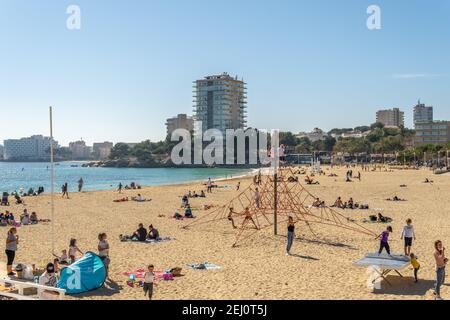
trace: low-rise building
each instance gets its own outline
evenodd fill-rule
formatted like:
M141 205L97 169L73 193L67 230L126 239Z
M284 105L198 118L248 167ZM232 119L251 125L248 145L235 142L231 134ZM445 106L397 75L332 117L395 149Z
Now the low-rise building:
M450 142L450 121L430 121L428 122L424 122L416 123L415 128L416 132L414 141L416 146L426 144L445 144Z
M94 143L93 146L93 157L97 160L104 160L109 158L111 151L113 147L113 143L111 142L103 142L101 143Z
M324 131L318 128L314 128L313 131L309 132L301 132L297 135L295 136L298 138L307 138L312 142L323 140L324 140L327 135Z
M70 142L69 145L69 150L71 151L73 160L85 160L90 159L92 151L92 148L86 145L86 143L82 140L78 140L80 141Z

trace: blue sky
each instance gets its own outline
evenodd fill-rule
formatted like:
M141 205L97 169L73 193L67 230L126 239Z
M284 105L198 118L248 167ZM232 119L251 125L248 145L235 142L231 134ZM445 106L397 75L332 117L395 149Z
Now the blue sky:
M48 132L48 105L54 105L55 138L64 144L81 137L89 143L106 140L132 142L146 139L159 140L165 137L165 119L180 113L192 113L192 81L206 75L226 72L243 77L248 84L248 126L268 129L277 128L297 132L311 129L317 126L327 130L336 127L350 127L373 123L376 109L398 107L405 110L407 126L411 126L413 106L418 99L435 107L435 118L450 120L450 0L392 0L388 1L372 0L291 0L270 1L258 0L194 0L190 1L160 0L109 1L103 0L43 0L37 1L15 0L0 0L0 99L1 121L0 140ZM382 30L369 31L366 26L367 8L371 3L381 7ZM66 27L66 9L72 3L81 7L81 30L69 31Z

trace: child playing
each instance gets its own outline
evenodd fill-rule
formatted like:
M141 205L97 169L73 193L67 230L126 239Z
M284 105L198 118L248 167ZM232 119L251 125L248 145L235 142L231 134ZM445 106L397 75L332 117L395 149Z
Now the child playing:
M76 243L76 239L71 239L70 241L68 255L69 253L70 263L72 264L76 261L76 257L77 253L81 253L79 254L83 255L83 252L77 247Z
M384 249L385 249L389 256L390 254L390 247L388 242L389 234L393 232L393 230L391 226L388 226L386 230L382 232L379 236L375 238L375 240L380 239L380 246L378 254L381 254L383 250Z
M69 258L67 254L67 250L66 249L62 250L61 255L61 256L57 258L57 259L59 263L59 264L63 265L67 265L69 264L68 262Z
M154 276L153 269L154 271L154 267L152 264L148 266L148 271L145 273L144 278L144 287L143 285L144 294L146 297L148 293L149 299L150 300L152 300L154 280Z
M418 272L420 268L420 264L417 259L419 258L412 253L410 255L410 261L412 266L414 270L414 274L415 282L416 284L418 281Z
M409 256L411 252L412 241L416 239L414 229L412 225L412 221L411 219L407 219L401 235L401 239L405 238L404 239L405 243L404 251L405 249L405 256Z

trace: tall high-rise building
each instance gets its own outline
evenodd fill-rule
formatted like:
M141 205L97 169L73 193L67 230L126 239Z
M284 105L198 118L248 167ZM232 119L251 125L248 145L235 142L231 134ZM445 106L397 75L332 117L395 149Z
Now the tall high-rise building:
M399 108L392 108L394 109L386 110L381 110L377 111L376 116L376 121L383 124L387 127L397 127L404 126L404 112L400 111Z
M246 97L246 84L245 82L232 77L225 72L221 75L216 75L208 76L203 79L195 81L194 92L194 119L197 123L201 122L201 128L202 132L213 128L221 130L224 135L227 129L244 129L246 126L246 110L247 106ZM194 128L198 131L200 128Z
M166 120L167 135L170 136L174 130L179 129L184 129L190 131L194 130L194 122L193 118L188 116L185 114L178 114L176 117L170 118Z
M30 137L18 139L9 139L4 141L4 160L22 160L26 161L39 160L48 160L50 157L49 148L50 150L51 138L49 137L45 137L41 135L35 135ZM57 145L57 142L53 140L53 145L56 149Z
M414 125L415 127L417 123L426 122L432 122L433 120L433 107L431 106L425 106L427 105L421 103L419 99L417 106L414 107L413 116Z

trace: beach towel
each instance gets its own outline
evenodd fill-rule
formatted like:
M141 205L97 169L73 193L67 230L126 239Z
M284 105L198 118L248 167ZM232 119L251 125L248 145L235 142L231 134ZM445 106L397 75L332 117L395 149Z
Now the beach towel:
M141 241L133 239L125 239L120 241L122 242L128 242L139 243L152 244L164 242L173 240L177 240L175 238L169 237L160 237L162 238L154 239L148 239L145 241Z
M187 266L188 268L198 270L215 270L223 268L219 266L211 263L205 262L206 263L201 263L195 264L197 263L187 264Z
M144 279L146 271L145 269L137 269L136 271L130 272L125 272L121 273L121 275L129 277L131 280L131 278L136 279ZM160 271L154 271L154 277L158 279L163 279L166 272Z

